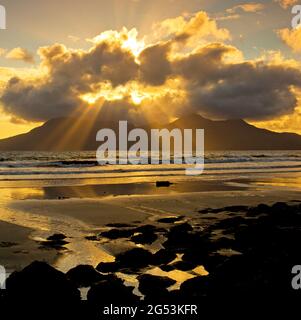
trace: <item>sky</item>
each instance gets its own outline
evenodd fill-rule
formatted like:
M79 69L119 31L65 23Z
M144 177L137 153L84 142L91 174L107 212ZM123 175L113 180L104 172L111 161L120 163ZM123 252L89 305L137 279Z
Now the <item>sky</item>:
M224 119L241 118L259 127L281 132L286 131L301 133L301 29L291 29L292 8L299 0L242 1L222 0L56 0L49 1L30 0L0 0L0 4L6 8L7 29L0 32L0 139L26 132L50 119L63 116L81 116L91 109L99 116L108 119L128 119L138 124L146 121L164 123L186 114L197 113L212 119Z

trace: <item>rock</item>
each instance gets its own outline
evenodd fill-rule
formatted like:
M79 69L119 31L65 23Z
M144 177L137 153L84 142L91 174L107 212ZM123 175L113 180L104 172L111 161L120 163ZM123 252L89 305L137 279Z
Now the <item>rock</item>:
M249 207L248 206L238 205L236 206L229 206L221 208L207 208L197 211L200 213L204 214L208 214L212 213L214 214L224 212L230 212L234 213L247 211Z
M53 234L53 235L48 237L46 241L42 241L40 242L42 250L43 249L52 249L61 250L65 249L63 246L69 243L69 242L64 239L68 238L63 234Z
M195 248L191 248L193 249L186 250L183 256L182 257L182 261L195 264L197 265L201 265L205 263L206 260L207 262L209 252L207 248L204 248L203 250Z
M195 264L185 261L178 261L174 263L171 266L175 269L182 271L188 271L192 270L198 266L199 265Z
M222 229L226 229L226 230L230 228L233 229L233 228L236 229L240 227L242 225L246 223L246 219L242 218L244 217L237 216L235 217L227 218L221 221L216 224L215 223L215 228Z
M63 240L67 238L64 234L53 234L53 235L48 237L47 240L50 241L59 241Z
M93 235L94 236L87 236L84 238L90 241L98 241L99 240L97 236Z
M68 280L65 274L55 269L44 262L40 262L36 261L31 264L20 271L12 273L7 280L6 285L6 307L12 306L10 310L10 315L12 315L14 311L18 312L19 308L22 308L22 313L24 318L33 318L33 316L41 316L41 310L45 310L48 314L53 316L58 314L63 315L68 314L75 317L80 303L80 292L72 282Z
M135 248L120 254L116 257L116 263L122 268L134 268L134 269L138 268L143 268L148 266L152 263L152 259L153 257L152 253L144 249L140 248Z
M139 291L143 294L147 296L155 296L159 294L163 291L166 291L166 289L176 283L176 281L168 277L164 277L156 276L148 274L144 274L139 276L138 275L139 287Z
M160 266L160 269L165 272L169 272L175 270L175 268L171 265L164 265Z
M81 265L69 270L66 274L67 278L77 285L79 287L89 287L93 284L99 281L103 280L104 276L95 270L93 266L89 265Z
M203 214L208 214L212 213L212 209L210 208L204 208L206 209L201 209L196 212Z
M132 229L111 229L111 230L103 232L100 235L103 237L113 240L121 238L127 238L133 235L136 232Z
M170 231L167 236L167 240L163 243L163 246L167 249L175 251L179 253L180 253L186 250L187 248L194 247L200 244L200 237L198 233L190 233L194 229L187 223L182 223L184 224L177 225L171 228Z
M223 208L223 211L234 212L245 212L247 211L249 207L247 206L242 205L239 205L235 206L228 206Z
M128 287L124 285L122 280L113 275L109 275L104 279L91 287L91 288L88 292L88 302L97 308L102 305L118 304L127 305L136 304L139 300L139 298L133 294L133 287Z
M274 204L273 204L271 208L273 212L274 210L274 212L281 211L286 211L291 207L287 206L289 205L283 202L278 202Z
M156 183L156 187L168 187L172 184L168 181L157 181Z
M212 243L211 249L215 250L216 251L222 249L231 249L234 244L235 244L235 240L225 237L221 237L219 238L213 242Z
M206 276L199 276L194 278L186 280L186 281L181 284L180 290L183 296L187 302L190 301L189 303L197 301L202 297L206 296L210 290L215 289L210 287L210 278Z
M135 235L131 237L131 241L132 241L137 244L150 244L157 240L158 236L155 234L151 232L146 232L144 233L140 233L142 234Z
M158 251L153 255L152 264L154 265L158 265L167 264L171 262L175 259L177 258L176 253L170 251L168 250L162 249Z
M114 262L109 262L107 263L103 262L102 262L97 265L96 270L100 272L105 273L117 272L119 268L118 264Z
M178 225L177 225L173 227L170 229L170 233L178 233L176 234L191 232L189 231L193 231L193 230L192 226L188 223L183 223Z
M156 226L150 225L143 225L145 226L140 226L136 228L133 229L134 234L135 233L139 233L132 236L131 241L132 241L138 244L150 244L157 240L158 237L156 233L159 233L166 232L166 230L161 228L157 228Z
M259 204L258 206L249 208L247 212L246 216L250 217L254 217L265 213L265 214L270 212L270 207L268 205L264 204Z
M162 218L158 220L157 221L161 223L167 223L165 224L174 223L182 220L184 218L181 216L179 217L174 217Z
M216 214L221 212L225 212L225 208L204 208L206 209L202 209L198 211L199 213L206 214Z

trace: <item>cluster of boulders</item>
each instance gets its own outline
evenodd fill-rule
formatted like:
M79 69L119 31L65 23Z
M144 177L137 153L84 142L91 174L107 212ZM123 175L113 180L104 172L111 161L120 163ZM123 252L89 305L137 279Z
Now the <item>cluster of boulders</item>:
M291 270L294 265L301 264L299 245L301 238L301 204L296 203L290 205L283 203L277 203L271 206L261 205L254 207L242 206L200 210L198 214L201 218L208 214L213 215L227 212L226 218L217 220L201 230L192 223L185 222L181 217L161 219L162 227L147 225L138 227L116 226L100 235L109 239L127 238L136 243L142 244L151 243L163 235L162 249L156 252L140 247L133 248L116 256L115 262L100 262L96 267L85 265L77 266L65 274L42 262L34 262L23 270L12 274L7 281L7 288L0 297L0 302L3 307L25 305L30 309L43 306L45 311L51 313L59 309L76 315L85 314L87 319L98 317L102 305L113 304L130 305L140 303L143 296L146 303L195 303L202 306L223 301L243 301L251 306L270 299L274 301L280 298L284 301L299 298L299 292L291 288ZM179 270L189 272L202 265L210 273L206 276L196 276L182 283L179 289L169 290L176 282L168 277L151 275L146 272L149 268L158 267L163 271ZM133 287L129 287L117 276L116 272L137 275L139 296L133 293ZM89 288L86 301L81 300L79 287ZM51 241L64 241L61 236L55 236ZM231 255L223 254L224 251L236 253ZM218 229L220 236L215 236Z

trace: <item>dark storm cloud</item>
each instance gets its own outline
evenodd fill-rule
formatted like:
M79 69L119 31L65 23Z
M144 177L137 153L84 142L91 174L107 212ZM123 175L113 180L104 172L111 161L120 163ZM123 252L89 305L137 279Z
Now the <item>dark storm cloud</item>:
M223 57L235 50L233 47L225 46L221 44L212 44L202 48L198 53L190 55L183 59L178 60L175 64L176 73L182 75L186 80L186 88L189 98L188 109L200 112L214 118L242 118L255 120L264 119L269 119L286 114L292 113L297 105L297 100L292 90L292 86L301 87L301 74L299 69L282 64L268 64L261 61L249 62L229 62Z
M140 68L141 76L141 80L147 84L156 86L164 84L168 76L170 76L172 71L171 68L171 63L168 58L168 55L170 50L170 46L169 42L164 44L158 44L147 48L140 54L139 59L141 63Z

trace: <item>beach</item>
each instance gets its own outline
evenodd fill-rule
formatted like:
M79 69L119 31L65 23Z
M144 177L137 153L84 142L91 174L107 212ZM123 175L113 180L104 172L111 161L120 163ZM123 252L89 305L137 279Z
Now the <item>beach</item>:
M261 261L261 254L257 242L236 241L236 238L243 238L252 230L260 235L262 222L269 239L273 238L270 228L276 226L282 230L291 229L297 232L301 184L301 174L298 170L299 160L276 159L282 164L275 166L275 158L268 162L237 161L230 167L233 162L226 162L226 168L216 168L213 175L209 169L203 176L187 177L177 169L175 176L161 168L151 169L151 176L146 169L136 168L121 173L119 168L107 168L101 171L111 171L112 178L98 176L90 178L81 178L84 173L100 168L76 164L78 169L87 171L78 174L74 174L74 164L63 167L64 173L51 172L45 178L45 173L37 174L37 168L27 167L20 161L8 167L7 162L1 164L6 177L0 180L0 201L1 205L0 220L0 260L9 275L17 271L21 274L36 261L43 262L75 280L82 300L95 301L96 305L100 303L98 297L98 277L115 277L116 285L132 289L122 296L139 301L178 301L183 293L201 302L199 294L211 297L211 291L199 293L199 282L219 276L218 266L222 266L222 274L227 271L233 282L244 283L246 279L240 280L240 274L233 275L234 270L243 262L236 257L244 257L249 265L251 260ZM272 247L267 244L265 255L271 259L277 258ZM299 263L296 257L291 256L287 268ZM291 240L285 240L285 234L276 238L287 246ZM38 274L45 267L34 265L34 274ZM168 181L167 186L159 187L156 181ZM290 282L289 269L282 276ZM256 254L256 258L250 258L250 247ZM213 297L221 288L213 281L213 286L218 288ZM227 265L237 261L228 271ZM258 166L264 167L263 171L257 170ZM21 174L16 174L16 170L22 170ZM284 250L279 243L279 251ZM211 290L212 284L205 286ZM264 270L259 273L266 276ZM13 170L10 176L6 173ZM135 177L130 175L134 171ZM153 296L156 291L159 295Z
M98 243L87 240L86 237L93 236L109 229L108 225L117 224L134 225L138 226L151 224L158 225L159 218L182 216L185 221L201 225L210 223L210 218L199 216L198 211L205 208L219 208L236 205L252 206L261 203L271 204L280 201L288 202L299 199L301 187L301 154L288 151L268 152L213 152L208 154L204 174L200 176L190 177L185 175L184 166L169 165L145 166L138 165L112 166L98 166L93 157L94 152L68 153L26 152L22 154L18 153L3 153L1 157L0 169L1 235L0 259L9 271L19 270L33 260L44 260L65 272L79 264L90 264L95 266L102 261L112 261L117 254L136 245L128 239L120 241L104 239ZM59 233L66 235L68 243L58 250L43 246L43 242L50 236ZM156 181L165 180L171 183L168 187L156 187Z

